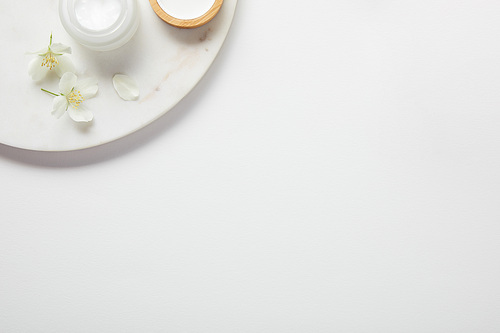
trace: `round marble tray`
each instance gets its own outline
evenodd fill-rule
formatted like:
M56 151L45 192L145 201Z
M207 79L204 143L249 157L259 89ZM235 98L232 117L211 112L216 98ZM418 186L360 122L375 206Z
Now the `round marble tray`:
M63 28L59 20L56 0L39 0L27 4L21 1L0 2L2 41L5 48L1 55L0 106L0 143L24 149L44 151L65 151L87 148L106 143L130 134L152 122L171 109L192 90L209 68L220 49L229 30L238 0L225 0L219 14L208 24L196 29L189 30L179 29L168 25L155 14L148 1L139 1L141 12L141 23L135 36L128 44L118 50L107 52L90 51L74 42ZM62 43L72 47L73 52L70 56L76 66L78 77L98 77L99 91L97 97L85 101L86 106L95 113L92 123L74 123L66 113L60 120L51 115L53 97L39 90L43 88L57 92L59 78L53 73L40 82L33 82L27 72L28 65L33 56L26 54L47 46L51 32L55 43ZM139 101L128 102L121 100L113 88L112 77L117 73L129 75L137 81L142 92Z

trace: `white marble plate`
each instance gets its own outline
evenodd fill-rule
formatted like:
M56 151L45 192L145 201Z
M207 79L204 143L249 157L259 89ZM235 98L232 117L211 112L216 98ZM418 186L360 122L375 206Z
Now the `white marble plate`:
M82 149L106 143L127 135L149 124L170 110L193 89L211 65L222 45L229 30L238 0L225 0L221 10L214 20L202 27L191 30L183 30L169 26L157 17L147 1L139 0L141 12L141 24L133 40L120 49L109 52L96 52L88 50L72 40L60 24L57 8L58 0L40 0L27 3L22 1L1 1L0 8L3 52L1 53L0 108L0 143L26 149L44 151L64 151ZM94 112L94 121L88 124L74 123L66 113L60 120L51 115L52 97L39 89L43 88L57 92L58 80L57 75L51 75L40 83L32 81L27 72L27 67L32 57L25 52L38 50L47 46L51 32L55 41L72 46L73 52L71 56L80 77L93 76L99 79L99 94L94 98L84 102ZM113 88L112 79L115 73L128 74L140 84L141 96L138 101L128 102L121 100Z

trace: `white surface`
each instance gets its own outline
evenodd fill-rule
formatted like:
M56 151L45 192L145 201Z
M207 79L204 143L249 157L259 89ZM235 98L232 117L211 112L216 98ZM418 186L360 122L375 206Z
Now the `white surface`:
M43 0L33 4L29 10L24 11L27 20L34 23L28 26L15 15L26 7L25 3L15 2L0 14L6 18L0 22L3 31L13 31L4 37L4 44L11 46L10 51L2 55L4 80L0 81L4 108L0 116L0 143L20 148L47 151L66 151L96 146L122 137L142 128L168 111L190 92L208 70L224 41L231 24L237 0L226 0L218 15L209 23L197 29L183 30L168 25L156 16L148 1L138 1L141 15L141 23L132 40L121 48L107 52L93 51L85 48L69 37L59 20L57 1ZM84 102L84 106L94 112L94 121L89 124L76 124L66 115L59 120L51 115L53 97L41 92L40 87L57 93L58 79L55 74L40 82L32 82L27 73L27 67L33 56L24 56L27 50L36 50L47 46L51 32L56 42L71 46L73 50L71 57L76 66L79 77L97 77L99 84L99 92L96 98ZM127 75L140 83L141 97L137 102L125 102L116 94L111 79L118 73ZM114 40L116 36L110 35L102 38Z
M216 0L157 0L158 3L163 10L168 14L176 18L181 19L193 19L202 16L211 9Z
M29 332L252 332L444 333L498 332L500 328L500 242L500 130L499 2L491 0L313 1L288 5L283 16L283 1L240 1L228 39L207 75L186 99L159 121L122 140L94 149L69 153L34 153L0 146L0 166L2 173L0 240L0 332Z

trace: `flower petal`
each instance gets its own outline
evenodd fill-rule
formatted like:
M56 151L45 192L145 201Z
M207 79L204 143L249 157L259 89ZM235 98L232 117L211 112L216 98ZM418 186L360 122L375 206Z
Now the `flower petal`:
M121 98L127 101L134 101L139 98L140 92L136 82L131 78L129 76L120 74L116 74L113 78L113 84L116 91Z
M89 99L93 97L97 94L98 89L97 80L96 78L85 78L78 81L75 87L76 90L80 91L81 94L84 99Z
M48 48L46 47L44 48L34 52L26 52L26 54L36 54L42 56L43 56L48 52Z
M80 107L77 109L71 107L69 108L68 109L68 113L69 115L74 121L79 122L89 122L93 120L93 116L92 112L83 107Z
M35 57L30 63L28 67L28 72L30 76L31 76L33 80L38 81L42 79L46 76L49 71L49 68L42 66L43 58L41 57Z
M63 56L58 56L57 59L59 63L58 64L55 68L55 70L56 74L60 77L62 77L64 73L71 72L73 73L77 71L76 70L74 65L72 61L67 57Z
M62 94L67 95L70 93L75 86L77 81L77 77L74 73L68 72L66 72L61 78L59 85L59 89Z
M65 113L68 108L68 104L67 100L65 96L59 96L55 98L53 102L53 108L52 115L57 116L55 117L59 118Z
M53 43L50 47L53 52L57 54L64 54L66 53L71 54L72 52L71 47L65 45L60 43Z

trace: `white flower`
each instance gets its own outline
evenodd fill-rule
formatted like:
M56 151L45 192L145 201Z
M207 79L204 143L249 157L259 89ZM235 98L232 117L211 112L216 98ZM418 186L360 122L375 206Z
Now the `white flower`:
M84 101L93 97L97 94L98 89L97 80L93 78L83 79L79 81L75 73L67 72L61 78L59 85L60 94L56 94L43 89L42 90L56 96L53 102L53 109L52 114L58 118L60 118L67 110L70 117L77 122L89 122L93 120L93 116L92 112L83 107Z
M113 84L116 91L121 98L126 101L134 101L139 99L140 94L139 89L137 83L133 79L126 75L120 74L116 74L113 78Z
M38 81L44 78L47 74L53 70L60 77L67 72L75 72L74 66L70 59L64 56L64 54L71 54L71 48L65 45L58 43L52 43L52 36L51 34L49 46L34 53L38 56L30 62L28 71L33 80Z

